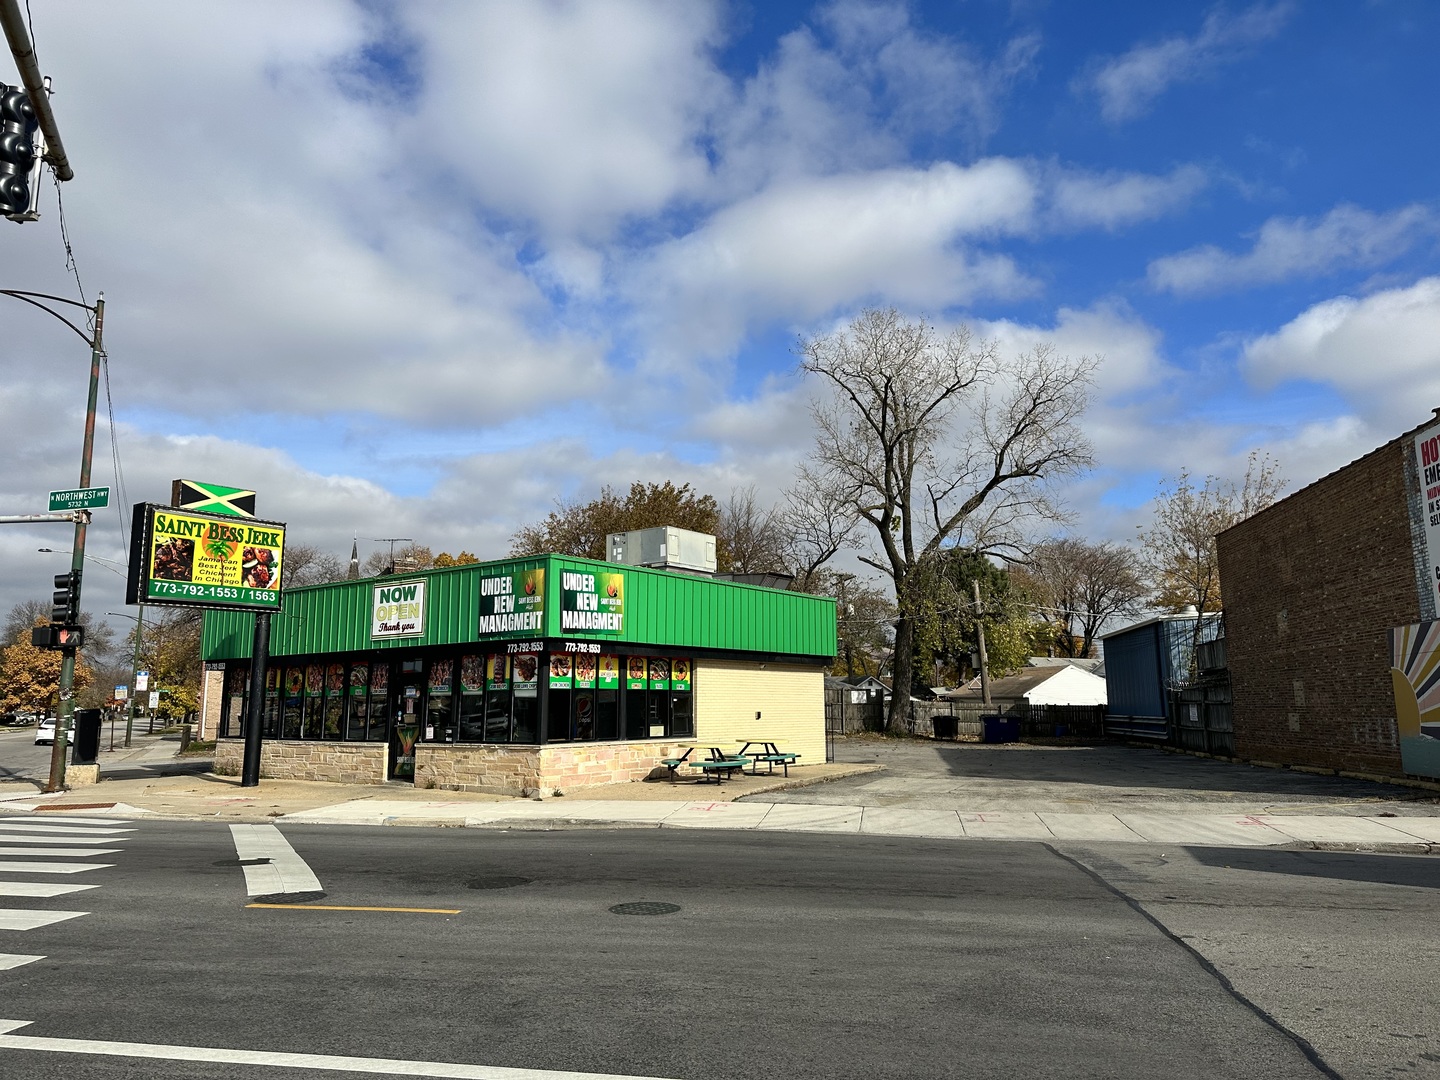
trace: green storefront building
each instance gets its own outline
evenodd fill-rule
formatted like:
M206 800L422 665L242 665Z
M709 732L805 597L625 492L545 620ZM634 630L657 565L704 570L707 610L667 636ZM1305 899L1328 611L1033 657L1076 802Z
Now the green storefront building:
M691 574L548 555L286 590L283 610L272 617L263 720L262 776L376 783L399 779L441 789L543 794L648 777L663 760L691 746L734 748L744 740L770 740L809 763L824 761L823 677L837 650L834 600ZM240 773L254 618L245 612L210 610L206 612L201 651L206 662L202 737L218 736L217 771Z

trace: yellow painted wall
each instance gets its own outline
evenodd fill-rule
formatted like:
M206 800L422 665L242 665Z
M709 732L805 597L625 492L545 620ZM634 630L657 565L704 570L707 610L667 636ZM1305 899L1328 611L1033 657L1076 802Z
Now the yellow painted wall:
M796 765L811 765L825 762L824 703L824 670L817 667L780 664L696 659L694 667L694 696L697 744L736 751L744 739L765 739L776 743L781 751L801 754ZM762 714L760 721L755 719L756 711Z

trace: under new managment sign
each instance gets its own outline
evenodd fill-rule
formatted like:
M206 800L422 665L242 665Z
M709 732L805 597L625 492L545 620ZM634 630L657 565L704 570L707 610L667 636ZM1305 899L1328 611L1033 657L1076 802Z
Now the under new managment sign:
M151 504L135 505L127 603L166 604L271 611L281 608L280 580L286 526L282 523L195 512Z

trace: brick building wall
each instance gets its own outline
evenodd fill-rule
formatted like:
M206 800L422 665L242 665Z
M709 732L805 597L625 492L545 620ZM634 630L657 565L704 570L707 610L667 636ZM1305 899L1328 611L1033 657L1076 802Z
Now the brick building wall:
M1233 697L1236 755L1245 759L1402 776L1391 678L1388 630L1421 618L1406 475L1410 439L1404 435L1217 536Z

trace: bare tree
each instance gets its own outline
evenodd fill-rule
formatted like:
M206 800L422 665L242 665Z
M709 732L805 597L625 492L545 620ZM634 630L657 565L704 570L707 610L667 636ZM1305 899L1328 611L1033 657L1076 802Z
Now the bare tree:
M1070 360L1045 344L1006 360L992 343L974 343L964 327L942 337L923 321L911 322L892 310L865 310L842 332L801 341L801 369L828 382L832 397L814 407L818 437L811 461L817 483L872 531L877 548L861 559L890 577L896 599L894 684L888 724L895 727L906 711L913 662L914 614L923 600L912 581L916 571L945 547L963 546L979 553L1018 552L1021 526L1033 518L1061 518L1044 482L1087 468L1092 454L1078 423L1088 403L1093 359Z
M762 506L757 499L755 487L733 490L727 502L719 508L717 542L728 552L730 572L745 574L788 572L787 551L782 513L775 508Z
M434 565L434 557L430 547L412 542L393 550L393 565L391 559L391 551L388 547L372 552L363 563L360 572L362 577L373 577L392 574L403 574L418 570L427 569ZM342 571L340 578L346 576Z
M1222 610L1222 595L1215 535L1275 502L1286 485L1278 465L1270 456L1252 452L1241 485L1209 475L1198 488L1187 470L1160 487L1150 528L1139 535L1150 580L1152 601L1164 611L1179 612L1193 605L1200 616Z
M1138 556L1131 548L1112 542L1090 543L1078 538L1067 537L1048 540L1034 547L1028 559L1014 571L1043 615L1056 627L1055 644L1065 657L1094 656L1094 642L1107 621L1120 615L1133 614L1149 591Z
M347 566L337 557L309 544L288 544L285 549L282 564L282 589L326 582L344 580L347 574Z
M842 549L850 545L857 531L859 522L847 499L828 479L807 465L802 465L797 483L789 494L788 503L780 513L781 527L784 533L785 563L795 578L793 588L805 592L824 592L820 569Z

